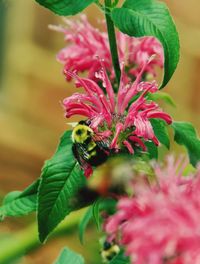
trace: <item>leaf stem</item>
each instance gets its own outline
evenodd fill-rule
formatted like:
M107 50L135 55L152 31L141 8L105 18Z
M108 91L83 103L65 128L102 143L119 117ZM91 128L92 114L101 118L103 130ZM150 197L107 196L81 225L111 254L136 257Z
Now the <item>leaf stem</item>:
M110 8L112 5L111 0L105 0L105 15L107 27L109 41L110 49L112 60L113 65L117 82L118 84L119 85L121 73L120 69L118 53L116 39L115 30L113 22L111 19L110 14Z

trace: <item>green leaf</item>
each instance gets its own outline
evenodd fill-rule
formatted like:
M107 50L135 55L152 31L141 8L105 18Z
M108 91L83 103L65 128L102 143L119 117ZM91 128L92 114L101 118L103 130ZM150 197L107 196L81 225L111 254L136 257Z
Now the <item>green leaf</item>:
M84 260L82 256L67 248L64 248L60 254L60 255L57 260L56 260L54 264L83 264L85 263Z
M174 139L178 144L183 145L185 146L188 152L191 164L195 167L200 160L200 140L196 133L195 129L191 123L183 122L173 122L172 125L171 125L174 130Z
M160 92L154 93L148 93L147 97L149 100L156 101L161 100L165 102L167 104L173 107L176 107L176 105L172 97L167 93L159 91Z
M54 0L36 0L36 2L49 9L55 13L59 15L64 16L74 15L80 12L86 8L88 6L94 2L96 1L94 0Z
M83 241L84 233L93 215L93 211L91 206L90 206L84 215L79 224L79 238L81 243L83 244Z
M145 144L147 148L150 159L158 159L158 148L154 143L150 141L146 141Z
M102 221L100 213L101 211L105 211L109 214L111 214L115 213L116 205L116 200L115 200L112 198L106 198L102 197L95 201L92 207L92 211L95 222L97 226L97 229L100 230L101 222Z
M151 119L150 121L153 128L154 132L160 143L161 143L169 149L170 147L170 143L168 131L166 127L166 123L162 120L158 119Z
M126 256L125 256L123 251L120 251L119 254L110 261L109 264L130 264L130 259Z
M108 198L103 198L101 203L100 206L100 210L102 211L106 211L110 216L110 214L114 214L116 211L116 207L117 203L116 199L110 198L112 197L106 197Z
M179 40L175 25L171 17L168 9L165 3L159 1L153 0L126 0L121 8L114 8L111 13L112 19L114 23L122 32L134 37L153 36L157 38L161 43L163 45L165 61L164 64L164 74L163 81L160 88L162 88L168 83L174 72L177 66L179 59Z
M92 209L93 216L98 230L100 230L101 223L100 214L100 206L103 199L104 198L99 198L98 200L94 202Z
M24 197L30 195L37 194L39 186L40 180L40 178L38 179L28 186L20 195L20 197Z
M7 194L4 199L3 204L0 208L0 219L3 219L8 216L23 216L28 214L36 210L37 191L39 183L39 179L32 184L26 188L23 192L19 191L14 191Z
M46 161L42 171L41 179L41 183L39 187L38 204L38 219L39 237L41 242L43 242L51 231L64 219L66 215L75 210L81 207L81 202L79 196L79 192L82 187L85 186L86 182L83 172L80 168L75 159L73 155L72 150L71 131L66 131L62 137L59 145L56 152L50 160Z
M9 193L4 197L3 201L3 205L9 204L10 203L17 198L18 198L18 196L23 192L19 191L13 191Z
M36 210L36 197L37 199L36 193L35 195L31 195L26 197L18 197L8 203L7 203L1 207L0 208L0 217L1 219L8 216L22 216L27 215L32 212Z
M120 0L114 0L114 1L111 5L111 6L113 9L116 5L117 7L117 5L119 1Z

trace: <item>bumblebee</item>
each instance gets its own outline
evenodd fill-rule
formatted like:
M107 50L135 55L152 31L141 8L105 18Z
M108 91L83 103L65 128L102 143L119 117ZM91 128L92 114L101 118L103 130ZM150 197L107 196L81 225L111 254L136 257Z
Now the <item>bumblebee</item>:
M104 263L108 263L110 261L120 252L120 248L117 244L113 242L109 243L108 241L105 241L103 245L103 250L101 251L101 255Z
M89 127L89 123L86 122L88 121L80 121L75 127L72 132L72 140L73 144L72 149L74 155L77 160L82 168L85 168L88 164L92 166L98 166L102 164L107 160L109 153L109 147L108 143L104 141L101 137L95 134L93 130Z

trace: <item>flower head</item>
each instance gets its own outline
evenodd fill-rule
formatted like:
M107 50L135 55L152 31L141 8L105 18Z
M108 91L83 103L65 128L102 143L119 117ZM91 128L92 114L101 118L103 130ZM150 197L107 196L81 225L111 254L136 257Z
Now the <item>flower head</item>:
M118 239L120 244L126 247L126 253L131 259L131 263L138 264L149 264L153 263L157 264L161 264L165 263L170 264L174 263L185 264L192 263L196 264L200 263L200 194L199 190L200 186L200 167L197 171L194 178L186 178L182 177L184 165L180 166L181 161L175 162L172 157L169 157L166 169L162 168L156 164L155 171L158 181L157 185L151 188L148 186L134 186L135 196L131 198L121 198L118 203L118 212L106 220L105 229L111 239Z
M157 145L160 143L154 133L150 120L154 118L163 119L166 123L170 124L172 120L170 116L162 111L159 107L157 103L147 99L146 94L157 92L158 88L156 82L141 82L142 75L152 59L151 57L143 66L136 79L132 84L128 82L124 71L122 70L120 85L117 95L115 95L112 85L107 75L104 62L100 61L101 65L101 70L96 75L102 82L105 91L94 81L88 78L81 78L73 72L66 70L65 73L71 77L75 77L77 87L83 87L86 93L75 93L71 96L63 100L63 104L66 111L66 117L68 118L74 115L81 115L86 117L90 122L90 126L94 131L110 141L110 149L112 149L116 152L125 148L131 153L134 153L134 147L138 147L145 151L146 150L145 141L152 141Z
M95 73L99 70L101 66L97 57L103 58L105 67L109 73L112 80L114 79L114 72L112 68L112 63L108 39L106 32L102 32L92 26L88 21L85 15L81 15L79 21L73 21L66 19L64 19L66 26L51 26L51 28L63 33L64 33L65 39L67 46L60 51L57 56L58 61L64 64L64 70L68 70L80 72L88 71L88 78L95 80ZM145 73L149 73L155 77L155 66L163 67L163 52L161 44L153 37L136 38L130 37L119 32L117 34L118 50L120 61L126 61L127 71L132 80L137 76L146 60L152 55L157 54L157 55L148 65L145 70ZM72 79L68 74L67 79L68 80Z
M137 76L142 68L143 64L147 61L149 57L156 54L156 55L153 60L149 63L145 70L145 73L149 74L155 77L156 75L155 66L162 68L164 63L164 59L163 52L161 44L157 41L157 39L153 37L133 38L123 35L126 39L128 48L128 65L134 65L134 67L130 67L129 71L129 75Z

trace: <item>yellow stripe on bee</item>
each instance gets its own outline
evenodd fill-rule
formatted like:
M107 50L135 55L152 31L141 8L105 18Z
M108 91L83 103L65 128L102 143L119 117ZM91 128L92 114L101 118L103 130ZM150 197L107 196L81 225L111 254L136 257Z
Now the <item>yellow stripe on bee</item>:
M103 261L107 263L107 261L108 261L110 260L120 252L120 249L118 245L115 245L111 246L111 248L107 250L103 250L101 253L101 255L103 259Z
M96 143L93 141L91 141L88 145L87 150L89 151L93 150L96 146Z
M96 156L97 153L95 149L94 152L93 150L90 154L90 156Z

